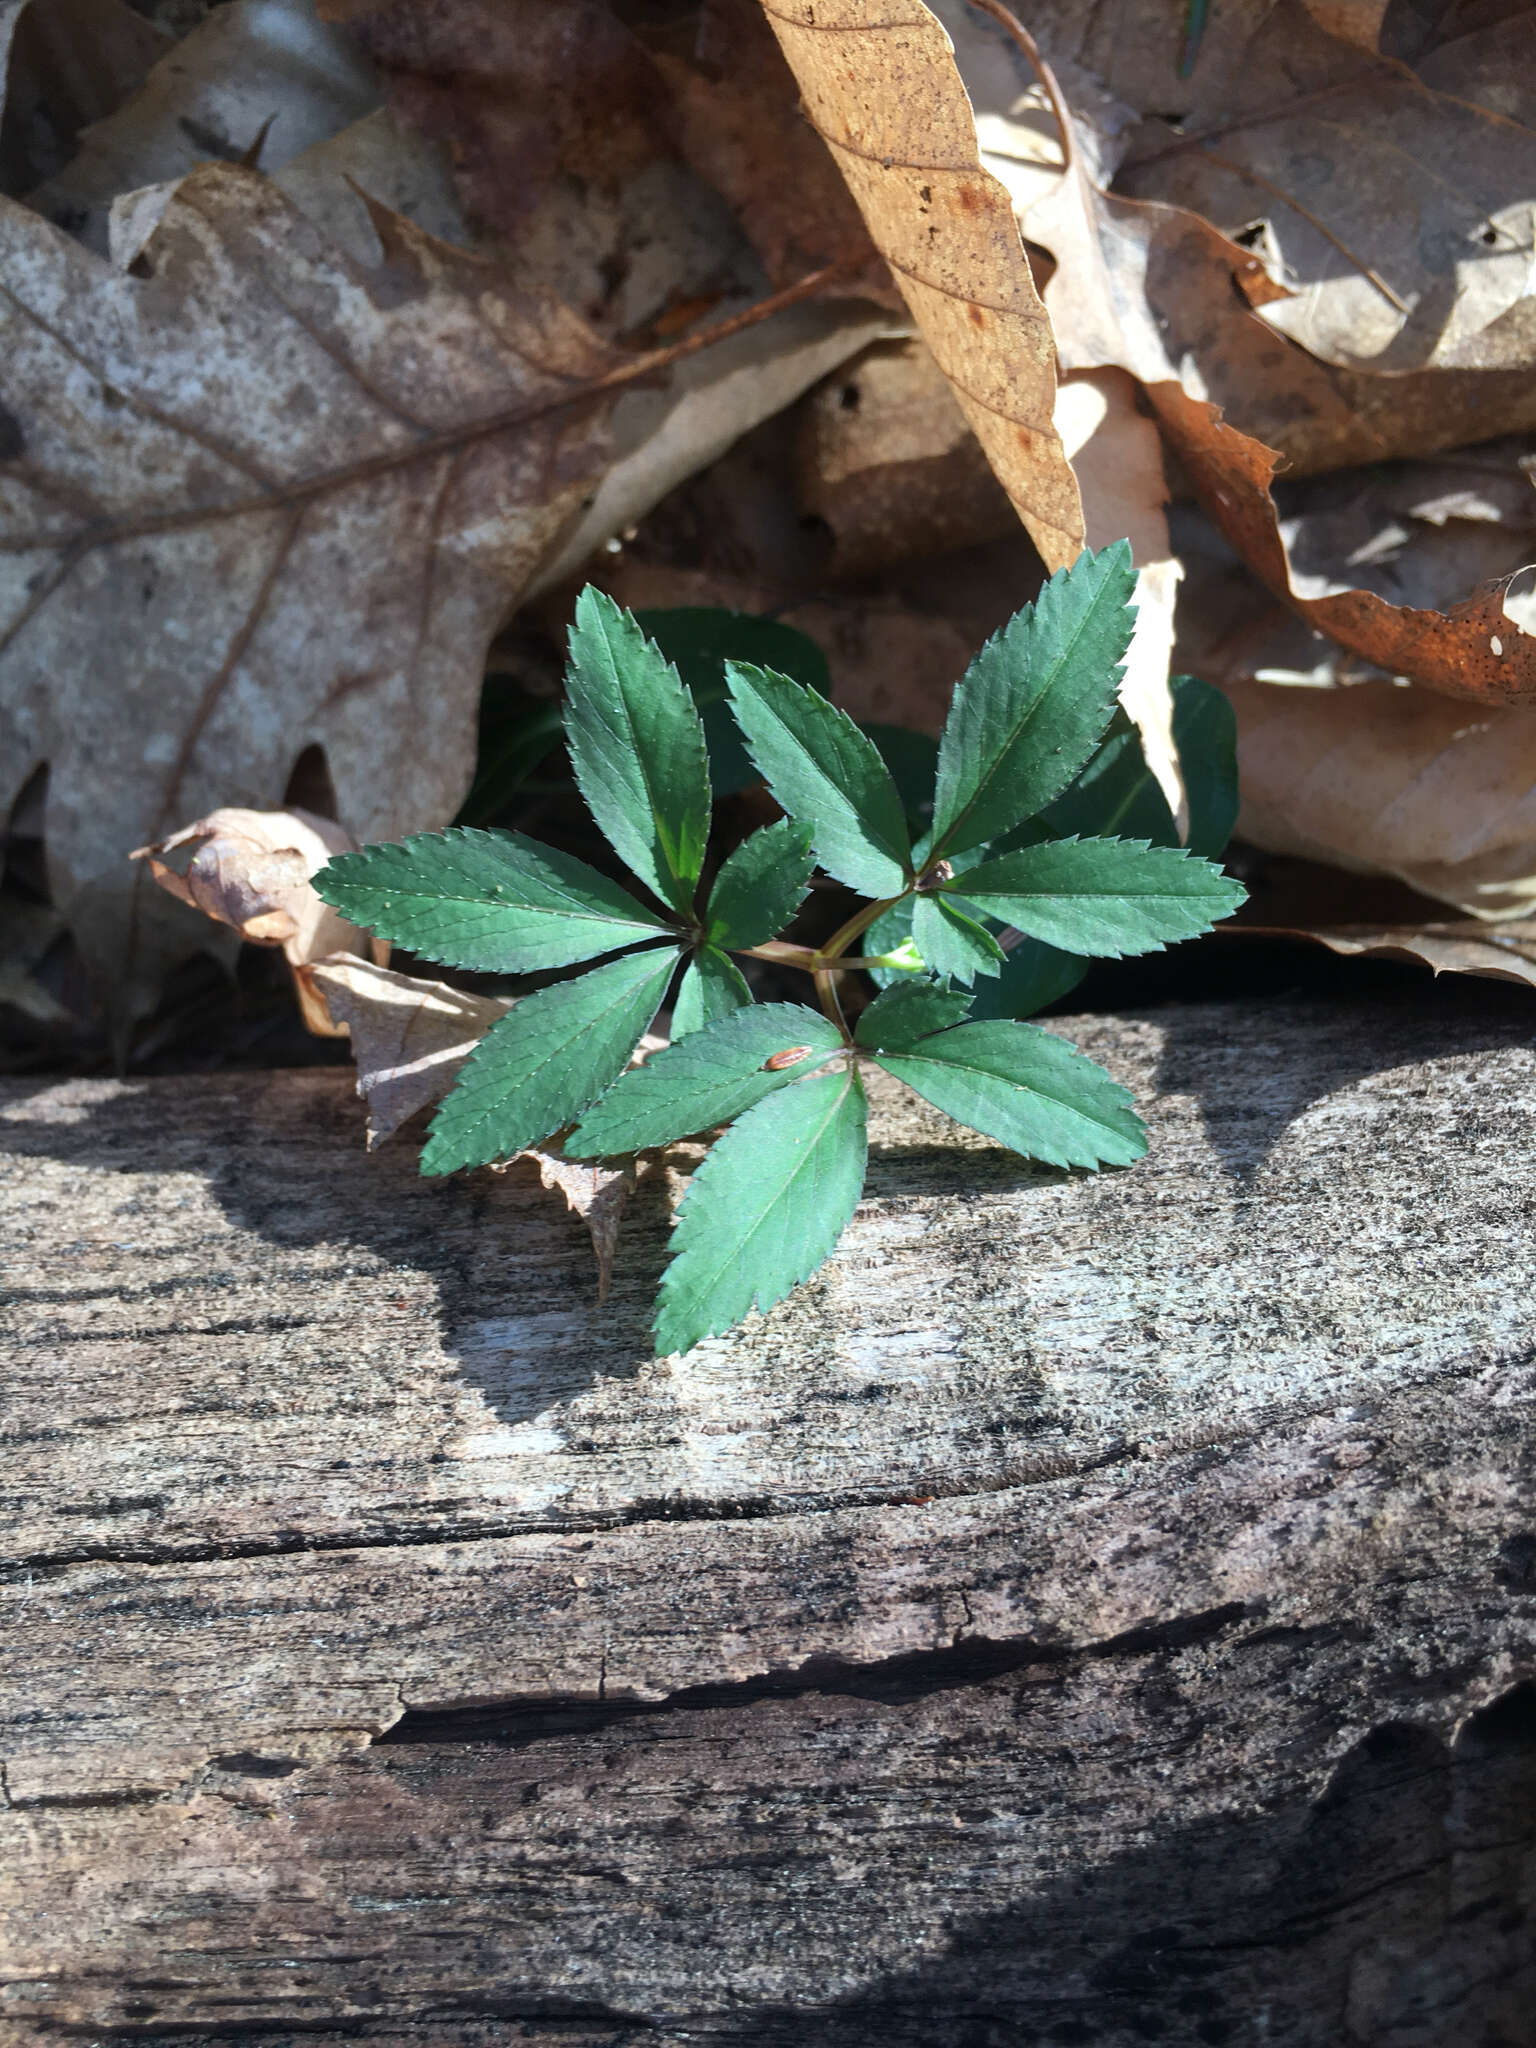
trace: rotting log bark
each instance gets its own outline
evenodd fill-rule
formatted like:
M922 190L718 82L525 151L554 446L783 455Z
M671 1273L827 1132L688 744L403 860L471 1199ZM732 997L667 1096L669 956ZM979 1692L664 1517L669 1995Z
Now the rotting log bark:
M641 1185L610 1304L596 1310L584 1235L536 1185L511 1176L422 1184L407 1146L362 1156L359 1110L338 1072L7 1086L0 1109L8 1325L0 1751L0 2015L11 2036L483 2045L1014 2048L1014 2043L1526 2048L1536 2041L1536 1308L1536 1062L1519 1016L1203 1008L1061 1026L1138 1090L1154 1130L1147 1162L1097 1179L1028 1170L892 1089L877 1105L869 1196L827 1273L746 1333L657 1365L643 1336L668 1213L662 1175Z

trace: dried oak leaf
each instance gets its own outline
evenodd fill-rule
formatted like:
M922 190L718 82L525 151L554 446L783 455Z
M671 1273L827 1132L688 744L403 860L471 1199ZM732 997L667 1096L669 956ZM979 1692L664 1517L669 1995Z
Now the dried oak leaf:
M1164 204L1123 199L1104 190L1099 174L1105 162L1103 139L1074 115L1052 68L996 0L982 2L1004 18L1048 86L1062 128L1065 165L1060 183L1027 211L1025 230L1052 253L1057 265L1044 294L1069 369L1118 365L1142 383L1163 432L1201 503L1260 581L1313 625L1368 662L1441 692L1488 705L1536 701L1536 641L1504 611L1504 587L1494 585L1449 611L1398 607L1369 591L1343 587L1315 597L1294 577L1270 489L1279 460L1275 451L1225 421L1205 393L1203 365L1215 355L1209 336L1198 334L1203 308L1226 280L1228 319L1247 327L1257 374L1263 363L1262 326L1230 289L1255 261L1197 214ZM1284 345L1269 337L1271 353Z
M902 300L842 177L801 113L797 86L757 0L706 0L674 27L637 26L637 32L670 96L667 130L683 158L726 199L756 251L771 284L781 289L806 271L832 265L839 272L836 289L899 309Z
M241 162L252 156L267 173L371 111L379 101L378 84L341 32L320 25L308 0L227 0L162 56L130 99L84 130L69 163L27 195L30 205L100 254L107 254L109 217L114 198L142 187L180 180L208 159Z
M937 362L950 383L990 463L1045 562L1053 568L1073 560L1083 547L1084 521L1077 485L1054 422L1055 346L1004 186L982 167L972 112L944 26L920 0L790 0L771 6L764 9L803 94L807 117L827 145Z
M1495 707L1478 713L1428 692L1375 681L1330 690L1227 680L1223 686L1237 713L1242 836L1273 852L1396 877L1423 894L1483 920L1529 916L1536 901L1536 718L1528 711Z
M294 975L306 1027L317 1035L339 1035L339 1029L301 971L311 961L333 954L371 955L383 966L389 948L346 920L321 900L311 880L334 854L356 850L356 842L338 823L298 809L267 813L226 806L133 855L146 860L156 881L171 896L238 932L243 941L281 947ZM164 856L193 848L185 868L174 867Z
M1265 219L1246 216L1234 242L1184 208L1140 211L1127 199L1127 212L1100 222L1107 256L1127 299L1144 298L1167 333L1169 355L1231 422L1286 457L1293 475L1449 448L1536 426L1536 383L1525 366L1531 352L1508 369L1375 371L1327 363L1278 332L1269 316L1289 295L1266 268L1269 246ZM1174 11L1145 7L1111 17L1103 10L1036 4L1022 10L1071 102L1077 138L1093 145L1089 163L1097 183L1110 189L1120 163L1146 140L1137 112L1181 107L1192 88L1173 81L1173 97L1155 97L1175 64L1181 32ZM1032 246L1040 242L1030 210L1049 190L1062 159L1035 70L1002 29L979 13L977 0L933 0L953 36L984 144L983 161L1008 185ZM1064 318L1057 326L1065 363L1083 362L1072 326ZM1154 153L1170 139L1164 125L1146 143ZM1139 54L1138 62L1121 62L1122 43ZM1113 93L1100 81L1113 74Z
M185 925L157 915L126 852L225 799L262 809L281 795L298 754L322 746L342 811L362 839L390 838L450 818L470 778L483 653L494 630L607 462L604 378L618 363L564 307L529 302L485 263L374 207L382 260L368 269L343 256L259 174L224 165L203 168L175 189L144 257L149 276L116 274L23 207L0 201L0 756L13 789L42 761L51 764L46 836L53 894L123 1019L149 1007L162 967L197 944Z
M1242 232L1288 295L1265 307L1263 318L1326 361L1388 370L1529 368L1536 339L1536 306L1531 287L1531 210L1536 191L1536 15L1528 8L1448 34L1407 63L1322 32L1302 0L1238 0L1211 10L1194 73L1178 90L1166 62L1133 75L1120 49L1103 75L1109 88L1149 115L1118 174L1119 189L1193 209L1229 233ZM1092 66L1097 47L1090 33L1074 54ZM1177 130L1155 116L1173 105L1180 110Z

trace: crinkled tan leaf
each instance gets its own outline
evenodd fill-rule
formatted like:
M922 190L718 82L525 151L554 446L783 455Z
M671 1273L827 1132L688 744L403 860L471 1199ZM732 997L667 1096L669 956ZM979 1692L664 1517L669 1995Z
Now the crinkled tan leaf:
M1127 96L1152 113L1177 104L1183 119L1177 132L1153 119L1136 138L1117 177L1121 190L1194 209L1227 233L1245 232L1289 295L1266 306L1264 319L1326 360L1395 371L1434 366L1486 370L1530 365L1536 312L1531 303L1531 208L1536 192L1536 17L1528 7L1464 33L1453 18L1412 62L1380 57L1324 33L1297 0L1239 0L1212 7L1196 70L1177 101L1148 101L1160 81L1142 75ZM1105 80L1118 93L1127 74L1118 66Z
M206 160L244 161L259 146L259 165L269 172L377 106L380 87L345 35L317 21L312 0L228 0L166 53L128 104L83 132L73 161L29 196L31 204L101 254L107 253L109 212L117 195L182 178Z
M1237 712L1242 837L1270 850L1398 877L1422 893L1484 920L1529 915L1536 900L1536 715L1525 709L1474 709L1421 690L1377 682L1330 690L1228 681L1223 685Z
M1337 572L1298 576L1286 547L1271 489L1277 463L1273 453L1222 422L1213 408L1169 383L1150 391L1158 417L1181 458L1203 506L1257 578L1321 632L1368 663L1443 694L1486 707L1536 704L1536 632L1527 631L1510 605L1508 576L1435 609L1391 603L1373 590L1350 586ZM1322 581L1326 594L1308 594Z
M367 1141L370 1149L383 1142L414 1114L445 1096L476 1043L511 1006L507 999L469 995L438 981L416 978L360 959L335 957L310 964L302 976L317 992L338 1026L350 1034L357 1068L357 1090L367 1103Z
M1074 74L1085 74L1128 113L1115 189L1128 196L1192 209L1253 247L1282 291L1263 317L1332 361L1395 371L1456 364L1519 375L1531 361L1530 209L1536 141L1531 124L1536 28L1530 8L1500 8L1481 19L1463 9L1393 10L1392 56L1375 55L1365 8L1336 7L1327 27L1303 0L1220 0L1204 9L1196 63L1184 77L1186 0L1139 0L1132 7L1085 7L1076 0L1033 0L1017 10L1078 103ZM1484 435L1525 422L1483 417Z
M1066 126L1066 170L1056 190L1030 207L1025 226L1058 260L1045 297L1070 366L1116 363L1142 381L1166 439L1173 445L1202 504L1261 581L1323 632L1369 662L1434 689L1487 704L1536 700L1536 642L1504 612L1501 591L1485 591L1446 611L1394 606L1371 591L1344 586L1324 596L1309 595L1293 577L1270 489L1278 459L1272 450L1225 422L1204 395L1201 349L1183 347L1183 331L1164 310L1190 295L1182 317L1194 316L1222 266L1234 281L1253 260L1192 212L1108 196L1094 176L1104 148L1071 113L1057 78L1036 52L1035 58ZM1015 25L1017 39L1027 51L1030 39Z
M531 1149L514 1156L535 1162L544 1188L560 1191L569 1209L585 1223L590 1234L598 1268L597 1302L602 1303L608 1295L623 1211L636 1184L636 1165L632 1159L619 1164L570 1161L554 1150Z
M509 999L473 996L436 981L416 978L351 958L332 958L303 969L303 974L351 1038L357 1067L357 1090L367 1103L367 1142L370 1149L385 1141L414 1114L445 1097L477 1041L513 1006ZM587 1224L597 1261L599 1301L607 1296L623 1208L635 1184L634 1163L595 1165L565 1159L554 1147L530 1149L514 1156L535 1163L544 1187L560 1191L571 1211ZM663 1042L647 1033L639 1052L655 1049Z
M1270 850L1403 879L1424 894L1483 918L1521 916L1536 895L1536 711L1524 707L1479 709L1385 679L1339 649L1266 594L1198 519L1181 514L1178 539L1190 575L1179 662L1225 688L1238 714L1243 837ZM1365 476L1313 479L1284 487L1287 535L1297 561L1324 564L1349 554L1386 593L1430 605L1470 574L1489 573L1536 543L1536 495L1529 486L1521 443L1505 442L1431 462L1384 465ZM1306 914L1307 929L1346 922L1346 908ZM1406 920L1382 906L1353 919L1401 928Z
M234 930L247 942L281 947L294 972L306 1026L318 1035L335 1035L337 1028L298 969L326 955L342 953L387 960L388 948L338 915L316 893L311 880L335 853L354 851L357 844L339 824L301 810L262 813L228 806L133 854L147 861L155 880L173 897ZM184 868L173 866L163 856L193 848Z
M829 147L938 364L950 382L996 474L1050 567L1073 561L1084 543L1077 487L1053 421L1055 362L1053 341L1004 188L981 166L973 118L946 32L919 0L765 0L765 10L803 93L807 116Z
M1395 958L1426 966L1436 975L1449 972L1514 982L1536 988L1536 920L1521 920L1515 923L1492 926L1467 922L1395 927L1344 926L1298 929L1294 935L1316 940L1339 955Z
M899 310L902 303L845 183L802 117L797 88L757 0L703 0L674 26L664 22L640 30L641 41L670 96L665 125L683 158L727 200L763 264L769 282L782 288L807 271L830 265L839 272L835 288Z
M1284 295L1255 249L1237 245L1182 208L1147 205L1111 194L1096 203L1093 223L1126 320L1140 307L1153 317L1126 338L1147 350L1152 369L1118 358L1145 380L1176 376L1221 407L1228 421L1283 455L1293 476L1456 446L1536 425L1536 383L1526 370L1376 372L1328 364L1278 333L1254 312ZM1044 291L1065 368L1090 367L1105 357L1091 345L1103 324L1094 304L1102 289L1091 247L1084 253L1080 207L1058 188L1064 158L1049 97L1020 50L969 0L933 0L955 39L963 77L975 105L985 165L1008 186L1029 242L1068 252ZM1060 33L1053 28L1050 41L1079 142L1094 180L1107 188L1136 127L1137 115L1062 54ZM1033 209L1052 197L1065 214L1057 222ZM1133 35L1147 17L1139 10L1120 24ZM1038 28L1042 9L1029 6L1025 17Z

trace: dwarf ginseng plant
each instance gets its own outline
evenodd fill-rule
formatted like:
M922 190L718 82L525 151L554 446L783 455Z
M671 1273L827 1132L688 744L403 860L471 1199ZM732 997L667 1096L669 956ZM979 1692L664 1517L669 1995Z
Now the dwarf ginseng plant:
M880 1066L953 1118L1034 1159L1065 1168L1131 1163L1147 1145L1127 1092L1058 1037L1007 1016L968 1020L976 978L996 975L1020 934L1072 955L1121 957L1200 933L1238 906L1244 892L1207 859L1143 840L1049 836L1039 817L1088 762L1110 722L1132 623L1130 550L1123 544L1080 558L981 651L956 689L938 752L931 828L914 845L899 794L873 741L819 693L769 669L733 663L726 672L732 706L749 755L785 815L736 847L701 893L712 806L704 733L692 696L632 618L593 589L582 594L571 636L565 728L575 776L596 824L652 900L643 900L580 861L514 832L455 829L334 858L316 882L324 899L354 922L433 960L484 973L530 973L604 962L524 997L481 1041L436 1116L421 1162L429 1175L492 1162L563 1133L568 1157L609 1159L723 1127L680 1206L654 1324L660 1352L680 1351L782 1298L831 1253L860 1199L866 1160L865 1066ZM830 939L815 948L783 942L817 867L865 900ZM755 1002L732 954L765 957L806 970L818 1006ZM848 967L903 973L848 1025L837 980ZM679 971L670 1045L637 1067L628 1064ZM873 957L858 948L872 924L899 931L910 917L910 938Z

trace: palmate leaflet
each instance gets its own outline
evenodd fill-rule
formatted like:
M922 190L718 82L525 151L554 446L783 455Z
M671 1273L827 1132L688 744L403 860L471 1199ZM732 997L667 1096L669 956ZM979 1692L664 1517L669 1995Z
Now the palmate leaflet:
M1080 557L980 651L957 687L933 765L931 827L914 840L913 742L903 747L900 791L877 742L810 685L764 666L726 661L723 680L745 756L785 815L738 844L709 879L710 749L695 693L632 617L591 588L578 601L563 719L573 770L595 822L644 895L517 833L458 828L334 858L316 886L352 922L420 954L480 973L526 975L582 965L582 973L526 993L483 1039L436 1115L421 1165L431 1174L489 1163L562 1134L566 1157L604 1159L719 1130L678 1211L654 1329L662 1351L682 1350L779 1301L833 1251L863 1188L867 1117L861 1067L879 1066L955 1119L1040 1162L1079 1169L1132 1163L1147 1143L1127 1092L1061 1039L1022 1019L1071 985L1090 957L1143 953L1203 932L1238 907L1244 892L1213 863L1232 821L1231 724L1216 693L1179 678L1175 721L1188 735L1192 851L1184 846L1115 697L1132 622L1130 550L1123 544ZM832 938L815 947L785 941L816 868L863 900ZM755 1001L738 960L764 956L808 971L820 1007ZM886 987L848 1026L841 991L855 959ZM671 992L672 1044L637 1067L631 1060Z

